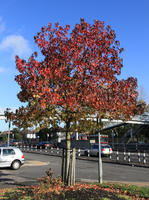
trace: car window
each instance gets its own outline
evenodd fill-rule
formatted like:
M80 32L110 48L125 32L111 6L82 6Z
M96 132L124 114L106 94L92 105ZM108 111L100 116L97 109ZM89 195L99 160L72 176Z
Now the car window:
M14 153L16 152L12 149L3 149L3 156L12 155L16 154Z

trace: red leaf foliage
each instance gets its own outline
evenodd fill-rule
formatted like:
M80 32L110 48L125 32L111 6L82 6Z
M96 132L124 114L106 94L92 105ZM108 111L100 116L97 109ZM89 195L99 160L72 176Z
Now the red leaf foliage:
M69 24L63 27L56 23L53 29L51 23L46 27L42 27L40 32L34 37L35 41L44 57L43 61L36 60L37 54L36 52L30 57L28 61L25 61L16 56L16 67L20 73L15 79L21 87L21 91L19 97L21 101L28 101L30 98L38 100L44 108L50 105L54 105L63 107L67 110L72 111L81 111L84 106L90 108L94 109L102 113L107 113L115 117L120 116L129 117L133 112L136 107L136 103L137 93L136 89L137 85L137 81L135 78L131 77L126 80L120 80L116 77L121 74L122 60L119 56L122 50L118 41L116 41L116 35L110 26L105 27L104 22L97 20L91 25L87 23L84 19L81 19L79 24L76 24L73 30L69 33L70 28Z

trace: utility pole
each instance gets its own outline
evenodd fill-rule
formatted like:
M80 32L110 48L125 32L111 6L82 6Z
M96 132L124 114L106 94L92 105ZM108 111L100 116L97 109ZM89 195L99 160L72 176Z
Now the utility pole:
M103 180L102 178L103 174L102 168L102 164L101 151L101 147L100 134L100 130L98 133L98 147L99 145L98 154L98 179L100 184L102 184Z
M115 136L113 129L112 131L112 149L114 146L114 134Z
M8 139L7 144L9 147L10 141L10 129L11 121L9 119L8 132Z

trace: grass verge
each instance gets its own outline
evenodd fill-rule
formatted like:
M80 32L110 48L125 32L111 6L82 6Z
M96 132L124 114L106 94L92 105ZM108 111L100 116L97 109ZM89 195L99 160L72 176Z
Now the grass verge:
M141 197L144 198L149 199L149 187L141 187L129 184L117 184L107 183L103 183L101 186L104 188L110 188L114 190L119 190L123 192L124 193L125 193L133 195L138 195L141 199Z
M45 185L20 187L9 189L1 189L0 192L0 200L78 200L111 200L132 200L130 199L142 200L149 199L149 188L135 186L133 185L115 184L105 183L100 185L98 184L87 184L83 183L81 184L77 184L74 186L54 186L56 187L50 186L49 188L44 186Z

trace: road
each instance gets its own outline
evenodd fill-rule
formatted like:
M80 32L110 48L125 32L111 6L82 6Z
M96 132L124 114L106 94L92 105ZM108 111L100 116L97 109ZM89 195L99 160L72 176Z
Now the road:
M44 155L29 153L24 153L26 161L24 165L18 170L15 171L10 169L0 169L0 188L3 188L15 186L36 184L37 183L36 179L39 177L44 176L46 171L50 168L52 168L53 172L53 176L57 176L60 175L61 167L61 158L59 157ZM131 182L129 183L137 184L149 187L149 168L134 167L123 165L114 164L108 163L103 163L103 181L118 182ZM76 165L76 177L77 181L97 181L98 177L98 163L93 161L81 160L77 160Z

